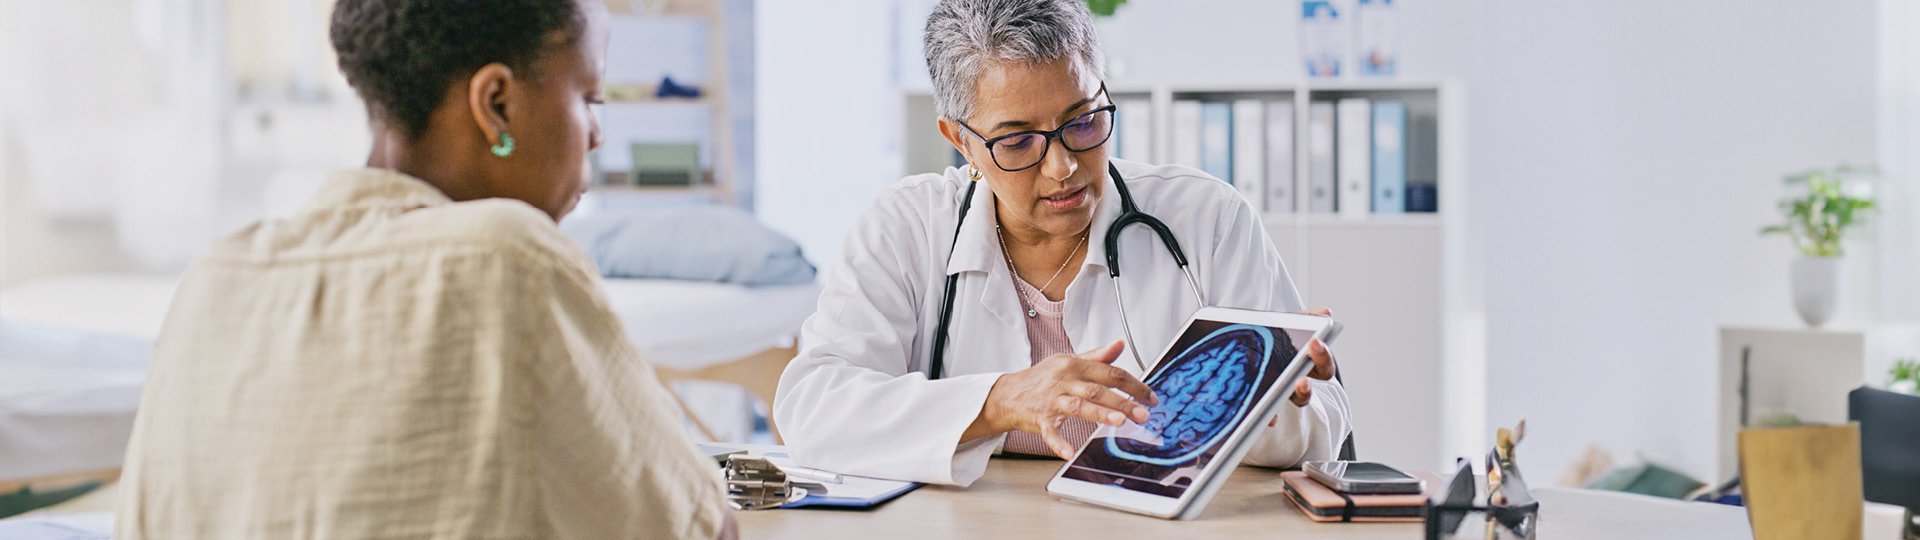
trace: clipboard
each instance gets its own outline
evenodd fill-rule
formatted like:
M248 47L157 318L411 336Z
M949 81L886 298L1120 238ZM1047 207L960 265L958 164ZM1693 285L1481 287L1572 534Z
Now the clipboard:
M833 488L845 485L819 484L804 482L796 482L796 484L808 488L808 495L796 502L780 507L784 509L793 508L820 507L858 509L869 509L881 505L924 485L916 482L900 482L857 478L861 480L894 483L901 485L869 496L855 497L833 496ZM821 495L815 490L817 486L825 488L827 494ZM856 481L856 477L847 477L849 483Z
M809 508L864 509L874 508L921 487L923 483L869 478L842 474L842 483L832 484L793 479L793 485L805 488L808 494L799 500L780 506L775 509ZM738 444L700 443L699 447L704 453L729 455L739 453L764 458L776 466L785 467L794 465L791 456L783 446Z

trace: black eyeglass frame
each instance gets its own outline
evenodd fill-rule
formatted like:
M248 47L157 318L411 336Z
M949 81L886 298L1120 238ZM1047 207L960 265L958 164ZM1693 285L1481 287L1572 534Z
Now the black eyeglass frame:
M1094 97L1108 96L1108 104L1076 116L1063 123L1055 129L1047 131L1031 130L1016 132L989 138L963 121L954 119L961 127L982 140L996 166L1005 172L1016 172L1030 169L1043 163L1055 140L1059 141L1062 147L1072 152L1084 152L1098 148L1110 141L1117 123L1117 104L1113 103L1103 82L1099 91ZM1039 154L1033 163L1017 168L1009 168L1002 163L994 148L997 143L1010 138L1031 135L1039 135L1043 137L1043 144ZM1062 134L1067 129L1074 126L1080 121L1102 113L1111 113L1107 131L1098 142L1083 148L1075 148L1069 145Z

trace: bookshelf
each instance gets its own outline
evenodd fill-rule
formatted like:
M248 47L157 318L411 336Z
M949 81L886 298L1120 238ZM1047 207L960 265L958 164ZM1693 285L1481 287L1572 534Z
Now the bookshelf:
M629 171L601 168L596 155L596 169L588 190L603 199L644 197L704 200L725 205L741 205L739 159L740 153L736 127L736 106L730 74L734 73L730 51L729 13L721 0L668 0L657 2L609 1L609 10L620 18L687 22L702 27L701 56L697 61L704 64L704 76L690 83L701 91L699 98L656 97L657 79L630 79L611 75L603 88L607 103L602 106L602 130L611 143L598 152L628 152L626 145L635 142L698 142L704 171L700 183L681 186L631 185ZM682 124L687 117L700 117L698 133L665 136L652 128L622 129L627 126L661 126ZM616 31L631 29L616 25Z
M1478 278L1483 250L1471 235L1466 193L1463 88L1453 81L1338 81L1249 83L1109 84L1107 88L1125 116L1145 103L1149 116L1150 158L1138 161L1173 163L1174 103L1179 100L1284 102L1292 104L1293 192L1304 195L1309 172L1309 104L1352 97L1400 101L1406 105L1406 179L1435 186L1437 212L1349 215L1307 212L1306 196L1297 196L1292 208L1263 208L1263 222L1307 305L1331 307L1346 329L1335 349L1341 361L1360 458L1419 468L1446 466L1457 456L1477 456L1487 450L1483 284ZM932 125L931 92L923 88L904 91L905 174L934 171L955 163L957 156ZM1116 128L1117 154L1127 147L1124 117Z

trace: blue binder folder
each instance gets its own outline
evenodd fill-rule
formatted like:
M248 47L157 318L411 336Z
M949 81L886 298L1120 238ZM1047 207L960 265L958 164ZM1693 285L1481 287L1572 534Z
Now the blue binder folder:
M1407 108L1404 102L1388 100L1376 100L1373 105L1372 183L1373 189L1372 212L1376 214L1397 214L1406 212L1406 143Z

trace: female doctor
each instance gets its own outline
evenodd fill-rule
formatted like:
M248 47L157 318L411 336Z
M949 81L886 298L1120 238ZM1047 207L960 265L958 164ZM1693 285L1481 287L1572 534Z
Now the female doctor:
M1123 211L1116 180L1123 181L1139 211L1161 219L1185 252L1191 275L1208 305L1271 311L1302 311L1300 299L1257 214L1233 187L1194 169L1110 160L1108 142L1116 114L1148 114L1144 111L1117 111L1100 78L1103 62L1090 14L1080 0L942 0L928 20L924 42L943 136L967 159L966 167L905 178L880 195L859 220L800 339L800 351L781 377L773 413L794 458L805 465L856 475L965 486L980 477L994 452L1070 457L1097 424L1145 422L1157 397L1138 379L1202 303L1168 248L1148 226L1124 228L1115 245L1124 277L1116 288L1108 273L1106 234ZM1346 397L1327 349L1316 341L1307 348L1316 366L1261 429L1246 460L1255 465L1292 466L1303 460L1330 460L1349 431ZM952 304L945 340L936 338L948 294ZM1124 352L1129 325L1136 350Z

